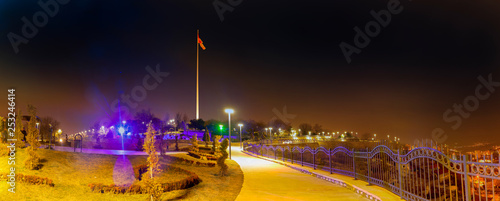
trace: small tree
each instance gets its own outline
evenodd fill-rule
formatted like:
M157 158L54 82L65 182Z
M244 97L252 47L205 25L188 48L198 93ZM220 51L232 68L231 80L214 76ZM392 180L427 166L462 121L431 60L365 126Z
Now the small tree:
M193 152L199 152L197 135L195 134L194 134L191 139L192 146L191 149Z
M214 151L214 156L215 154L218 158L219 149L217 148L220 146L220 142L219 142L221 138L221 136L220 135L216 135L212 138L214 138L213 140L213 144L212 151Z
M147 161L148 163L148 170L143 177L146 185L146 190L151 196L151 200L159 200L163 191L161 184L155 181L155 176L159 174L160 172L159 157L157 156L155 144L156 139L155 138L156 131L152 127L151 123L149 123L145 138L144 147L143 145L145 151L148 155Z
M23 142L23 139L24 135L22 132L23 125L22 124L22 113L20 109L16 117L15 135L16 143L16 147L20 148L24 148L25 146L25 142Z
M205 147L209 147L208 146L210 139L210 135L208 130L205 126L205 132L203 136L203 140L205 143Z
M178 137L180 136L176 135L175 136L175 151L179 151L178 142Z
M0 127L1 143L6 143L7 141L7 119L4 117L0 117Z
M228 154L226 150L228 147L229 142L228 139L224 139L220 146L219 150L221 154L221 155L217 160L217 165L221 168L220 171L220 176L224 176L227 175L228 169L228 167L226 163L225 165L225 161L228 157Z
M39 133L38 129L36 127L36 109L33 105L28 105L28 110L30 114L30 120L28 124L28 133L27 140L30 146L29 146L27 150L28 154L28 158L25 162L25 166L29 169L37 169L39 166L40 159L37 153L36 154L37 149L40 145L38 141L38 137Z
M139 134L134 134L134 137L136 141L136 150L138 151L142 151L144 150L143 147L144 146L141 138Z

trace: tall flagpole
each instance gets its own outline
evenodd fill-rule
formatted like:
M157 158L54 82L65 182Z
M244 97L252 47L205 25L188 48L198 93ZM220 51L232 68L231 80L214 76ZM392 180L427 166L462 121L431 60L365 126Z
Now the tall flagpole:
M196 41L197 47L197 68L196 85L196 119L199 119L199 30L197 30L197 37Z

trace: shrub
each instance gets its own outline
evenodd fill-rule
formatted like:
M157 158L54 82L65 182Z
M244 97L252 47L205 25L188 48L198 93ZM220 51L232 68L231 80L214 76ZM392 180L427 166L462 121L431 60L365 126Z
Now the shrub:
M216 155L217 156L219 152L219 149L218 149L220 145L220 142L219 142L221 138L221 136L217 135L215 137L214 135L213 144L212 151L214 151L214 155Z
M25 163L26 168L31 169L38 169L40 166L40 159L37 153L36 152L38 147L40 146L38 140L39 131L36 127L36 109L33 105L28 105L28 109L30 114L30 120L28 124L27 136L27 140L30 145L27 150L28 154L28 157Z
M188 152L189 155L195 158L196 158L200 159L204 157L205 158L208 160L217 160L217 157L211 154L198 153L192 152Z
M7 149L8 144L6 144L0 143L0 157L2 156L6 156L10 154L10 151L8 147Z
M167 155L163 157L173 162L179 162L192 165L200 166L215 167L215 164L217 163L209 162L202 162L191 160L185 158L181 158Z
M116 194L122 194L126 193L133 194L149 194L153 195L153 198L158 198L157 195L161 195L162 192L165 192L184 189L192 187L198 184L202 181L195 173L178 167L172 166L166 166L165 171L173 171L182 172L190 176L181 180L177 181L162 183L151 182L151 180L144 182L145 186L134 184L128 187L125 187L113 185L107 185L100 183L94 183L88 184L92 192L101 193L106 193L110 192ZM137 173L141 172L143 168L147 168L147 164L142 165L134 166L134 172ZM141 174L139 174L136 178L141 177Z
M194 134L191 139L192 147L191 146L191 151L195 152L199 152L198 145L199 147L198 142L198 140L196 134Z
M203 136L203 140L205 143L205 147L208 147L208 145L210 141L210 135L207 127L205 127L205 131Z
M36 185L47 185L51 187L55 187L54 186L53 180L49 179L50 178L36 176L32 175L24 175L20 173L17 173L14 178L15 178L16 182L21 182ZM9 178L7 173L3 173L1 174L0 175L0 179L3 180L7 181Z
M224 176L228 174L227 173L228 167L225 163L226 158L227 160L228 154L226 150L228 146L228 139L224 139L219 149L221 154L217 160L217 165L221 167L220 172L220 176Z
M145 152L149 155L147 159L147 170L149 170L147 174L151 176L141 177L141 178L145 183L145 189L147 193L151 195L151 200L158 200L161 196L162 189L161 185L156 182L154 176L161 171L159 167L159 159L156 152L155 142L156 140L155 136L156 132L153 128L151 122L148 125L148 131L147 129L144 145Z

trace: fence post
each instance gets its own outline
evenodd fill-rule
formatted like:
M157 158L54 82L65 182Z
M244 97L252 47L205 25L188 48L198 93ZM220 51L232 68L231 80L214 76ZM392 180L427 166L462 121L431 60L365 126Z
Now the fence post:
M293 165L293 148L290 150L291 154L290 152L291 156L291 162Z
M315 164L315 160L316 150L314 150L313 152L312 150L313 158L313 169L315 170L316 169Z
M263 156L263 145L261 145L261 156Z
M355 152L353 147L352 151L353 159L353 166L354 180L357 180L356 176L356 172L355 157Z
M277 157L276 156L276 148L278 147L275 147L274 149L274 153L275 159L274 157L275 161Z
M303 160L303 151L302 149L301 156L301 165L302 167L304 163ZM300 150L299 149L299 151L300 151Z
M398 171L399 185L400 195L401 199L403 199L403 195L402 182L401 167L401 160L400 151L398 148Z
M465 194L466 198L465 199L466 201L470 201L470 189L468 173L469 172L469 168L467 164L467 155L463 155L463 164L464 168L463 168L465 187Z
M332 174L332 168L331 153L331 148L329 148L328 154L329 152L328 156L329 154L329 162L330 170L330 174Z
M285 150L284 152L285 149L282 149L282 157L284 163L285 161L285 157L284 159L285 153L284 155Z
M371 160L370 153L367 149L367 163L368 171L367 169L368 173L368 186L372 185L371 184L371 163L370 165Z

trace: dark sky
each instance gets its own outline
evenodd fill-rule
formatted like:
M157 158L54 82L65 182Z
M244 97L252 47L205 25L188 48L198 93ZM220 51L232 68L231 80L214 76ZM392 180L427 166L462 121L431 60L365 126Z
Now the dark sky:
M355 26L365 30L365 25L374 19L369 11L379 11L388 9L388 0L282 1L244 0L230 12L224 12L224 21L220 20L212 1L146 1L111 0L107 1L71 1L58 10L27 44L20 44L16 54L8 38L10 32L22 36L23 16L32 22L34 14L43 9L34 1L0 1L0 85L4 89L16 87L17 107L25 110L28 103L38 106L40 116L52 116L60 121L65 132L72 133L87 128L93 122L103 118L116 116L111 109L112 102L124 94L129 94L137 86L141 86L143 79L148 73L146 66L156 67L170 74L155 89L148 91L146 97L131 112L149 108L162 119L166 113L184 112L191 118L195 118L196 54L196 30L200 28L200 36L208 50L200 51L200 95L201 119L225 119L224 107L235 108L234 118L268 121L275 116L273 107L282 113L285 105L289 114L297 115L291 121L295 128L302 122L317 123L335 131L351 131L376 133L380 136L399 136L405 142L410 143L416 139L431 138L433 128L442 128L448 137L443 143L463 145L478 143L499 143L500 92L483 89L480 93L491 93L490 97L479 101L478 107L454 129L455 121L445 122L442 115L455 104L463 104L465 97L474 96L479 76L500 81L499 63L500 31L500 4L493 1L431 1L427 0L401 1L402 12L391 15L391 19L359 54L352 54L352 62L347 62L339 46L342 41L354 46ZM0 102L6 107L0 115L7 114L6 98ZM449 117L458 116L453 112Z

